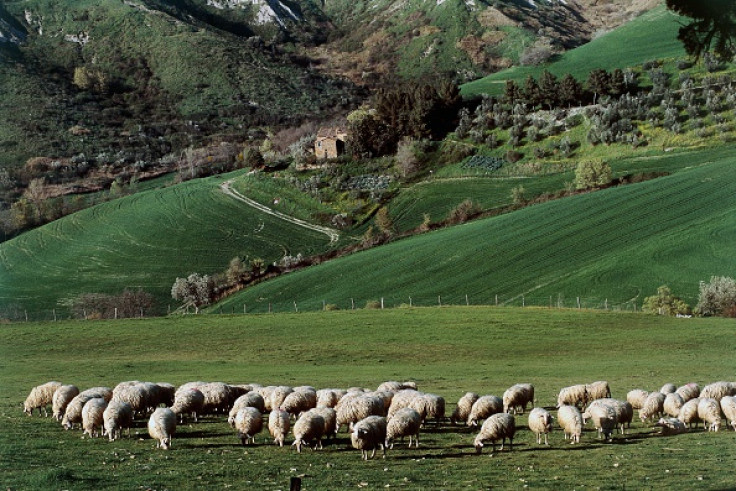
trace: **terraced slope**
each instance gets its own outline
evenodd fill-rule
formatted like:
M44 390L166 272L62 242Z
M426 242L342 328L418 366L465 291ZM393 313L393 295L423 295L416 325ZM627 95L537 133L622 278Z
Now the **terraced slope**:
M465 303L465 294L474 303L493 303L497 294L502 302L515 303L527 302L545 305L552 301L586 298L589 306L618 305L633 301L639 302L664 283L693 303L697 294L698 282L716 274L735 274L736 265L731 248L736 238L736 179L732 157L722 157L715 161L695 166L664 178L536 205L514 213L470 223L405 240L279 278L240 293L221 304L224 310L247 304L249 309L293 309L295 301L301 310L321 308L324 302L350 307L352 298L358 307L383 297L388 305L407 303L437 304L439 295L446 302ZM705 161L708 154L700 154L699 162Z
M218 185L229 176L189 182L181 185L134 195L88 209L27 233L0 245L0 305L21 307L33 313L62 307L68 298L87 292L119 293L125 288L141 288L154 294L159 301L158 312L165 312L170 301L170 289L176 277L195 272L212 274L223 270L234 256L264 259L267 263L277 260L287 253L308 255L330 248L330 237L318 231L308 229L262 212L223 193Z
M545 68L559 77L569 73L581 80L585 80L592 69L603 68L610 71L616 68L625 68L639 65L648 60L667 58L684 58L686 54L677 36L680 17L661 6L643 15L603 36L572 50L566 52L553 62L543 66L525 66L513 67L461 86L462 95L469 97L484 93L496 95L503 93L505 81L510 79L522 83L530 74L537 79Z

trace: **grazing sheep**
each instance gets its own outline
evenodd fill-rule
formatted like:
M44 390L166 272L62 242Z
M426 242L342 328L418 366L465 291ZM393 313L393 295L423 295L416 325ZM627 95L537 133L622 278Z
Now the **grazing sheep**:
M664 411L663 407L665 398L665 395L660 392L653 392L648 395L639 411L639 416L642 422L645 422L652 418L657 418L661 417Z
M314 449L322 448L321 439L324 433L325 423L323 417L315 412L307 411L300 416L293 428L294 441L291 446L296 446L297 452L301 454L301 449L302 445L307 445L316 439Z
M239 440L240 439L243 446L249 443L255 443L255 435L262 431L263 425L262 413L258 409L251 407L244 407L237 412L234 421L234 426L237 431Z
M466 421L469 415L473 404L479 399L479 395L473 392L467 392L458 400L457 405L450 417L450 420L453 425L458 421Z
M422 393L417 391L413 389L404 389L394 394L392 399L391 404L388 409L387 416L389 418L393 416L398 410L409 406L409 405L414 398L422 394Z
M472 407L467 422L467 426L478 426L478 421L483 420L495 414L503 412L503 402L501 398L493 395L484 395L477 400Z
M281 407L283 402L289 394L294 392L293 388L289 386L278 386L271 392L270 400L271 408L277 408Z
M149 406L149 393L146 387L141 383L138 384L121 386L120 383L113 391L112 401L124 402L129 404L135 414L140 415L144 414Z
M74 424L82 424L82 410L87 401L91 399L100 397L109 402L112 397L112 389L105 387L94 387L81 392L70 401L67 407L61 422L63 427L68 430L72 428Z
M395 392L387 391L376 391L372 392L368 392L364 395L371 395L379 398L383 400L384 407L386 411L390 408L393 398Z
M441 396L425 393L426 394L421 394L412 399L407 407L415 409L420 416L422 424L429 419L435 419L436 425L439 425L440 419L444 418L445 412L445 400Z
M54 393L52 399L52 404L53 418L58 421L62 420L67 407L70 402L80 391L75 385L61 385Z
M565 441L569 437L572 443L570 444L579 443L582 432L583 423L582 416L579 410L576 406L568 405L564 405L558 409L558 423L563 430Z
M699 397L700 393L700 386L696 383L692 382L679 387L676 391L677 394L680 395L684 402L686 402L692 399Z
M176 390L175 386L169 383L161 382L154 383L158 389L158 399L156 402L155 407L162 405L169 407L173 405L175 397Z
M701 398L706 398L714 399L719 402L722 397L736 395L734 388L730 382L722 381L718 381L705 386L700 393Z
M659 392L660 392L666 395L668 394L675 393L677 389L676 385L672 383L666 383L660 388Z
M588 397L586 385L580 385L580 384L562 388L558 394L557 405L558 409L564 405L570 405L584 407L587 403Z
M157 441L156 448L169 449L172 443L172 439L176 429L176 416L173 411L167 408L157 408L150 417L148 423L148 431L151 438Z
M600 404L598 405L591 405L582 416L584 420L591 419L593 425L598 431L599 437L603 436L606 441L610 441L613 433L618 423L615 407L607 404Z
M323 434L326 439L334 439L336 436L337 423L336 422L336 411L332 408L314 408L310 410L310 411L323 417L325 423L324 434Z
M676 418L662 418L653 426L662 427L660 434L664 436L670 436L679 434L687 432L687 426L683 422Z
M316 407L317 401L316 391L310 390L296 390L287 395L279 407L288 412L296 417L301 413L307 411Z
M633 408L629 402L610 398L603 398L592 401L588 407L588 409L597 405L605 405L610 407L614 412L617 423L620 427L621 434L625 434L625 427L630 425L633 418ZM583 414L583 421L585 424L586 414Z
M221 382L210 382L196 387L201 391L205 398L202 410L202 414L207 414L228 413L230 408L237 397L234 387Z
M39 409L39 414L43 413L44 417L48 416L46 407L52 405L54 393L58 388L62 386L61 382L51 381L32 388L24 403L23 412L30 416L31 416L34 409Z
M103 413L103 423L104 431L103 435L108 435L110 442L122 437L122 430L127 428L129 438L130 436L130 429L133 423L133 411L128 403L117 401L111 401L105 409Z
M409 437L409 448L411 448L412 440L414 436L415 446L417 449L419 444L418 438L421 424L421 418L419 414L415 409L409 408L402 408L396 412L388 422L386 432L385 446L393 448L395 438L400 438Z
M353 448L361 450L361 458L368 461L368 450L372 451L370 459L374 457L377 448L382 448L384 459L386 455L387 422L386 418L381 416L369 416L356 423L351 433L351 441Z
M692 428L694 423L696 427L699 420L698 415L698 405L700 401L700 398L696 397L685 402L680 410L678 418L682 422Z
M641 389L633 389L627 393L626 400L631 404L634 409L641 409L643 406L645 401L649 395L649 392Z
M699 419L703 421L704 427L708 431L712 431L716 432L720 429L721 420L720 405L718 399L702 397L703 392L701 392L701 396L697 408L697 414Z
M509 439L509 450L513 450L513 439L516 429L514 415L501 412L492 415L484 421L480 431L473 442L477 453L481 454L485 441L490 440L492 444L492 452L495 452L495 444L498 439L502 440L500 451L503 450L504 445L507 438Z
M736 431L736 396L724 396L720 401L721 409L723 413L728 421L731 427Z
M269 415L268 425L269 433L274 439L274 443L282 447L284 446L286 435L288 434L290 426L290 416L287 412L277 408L271 411Z
M376 396L364 395L360 395L353 397L344 397L345 403L341 402L337 408L337 432L342 425L348 425L352 429L352 425L365 418L373 415L382 416L385 414L385 410L382 399Z
M254 389L254 392L258 393L263 397L266 411L270 411L274 409L271 405L271 396L275 390L277 386L262 386Z
M87 434L92 438L96 437L103 428L104 423L103 414L108 404L103 398L92 398L84 404L82 411L82 422L83 434Z
M553 419L549 412L542 408L534 408L530 413L528 419L528 423L529 429L537 436L537 444L541 444L542 435L544 435L544 444L548 446L548 435L552 430L552 421Z
M527 404L531 403L532 409L534 406L534 385L525 383L523 384L515 384L504 392L503 397L503 412L518 414L519 413L523 414L525 412Z
M193 388L189 388L182 390L181 388L176 391L173 404L171 410L180 417L180 422L183 423L185 414L191 415L191 416L196 423L198 419L198 414L201 414L204 404L204 395L199 389Z
M316 392L317 400L316 407L324 407L335 408L340 400L342 395L335 389L321 389Z
M228 421L231 427L234 427L235 417L240 410L246 407L251 407L256 409L261 413L265 412L265 402L262 396L256 392L249 392L237 398L229 412Z
M667 394L664 401L663 406L664 413L673 418L677 418L679 414L681 408L685 402L681 396L675 392Z
M395 381L387 381L380 384L376 390L378 392L384 391L397 392L405 388L403 384L399 382Z
M611 392L609 384L607 381L597 381L586 385L586 393L587 401L595 400L598 399L611 398Z

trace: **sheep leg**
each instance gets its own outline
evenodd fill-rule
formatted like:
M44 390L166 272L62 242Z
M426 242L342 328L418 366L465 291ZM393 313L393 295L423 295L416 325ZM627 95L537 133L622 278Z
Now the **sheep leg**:
M369 458L373 459L375 456L376 449L375 446L372 450L371 457Z

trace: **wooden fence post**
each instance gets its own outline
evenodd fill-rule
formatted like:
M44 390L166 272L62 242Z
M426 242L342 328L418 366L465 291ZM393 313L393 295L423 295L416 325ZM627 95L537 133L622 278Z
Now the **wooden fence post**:
M525 307L525 297L522 293L522 307Z
M381 309L384 309L384 297L381 297Z
M53 312L54 322L58 321L57 320L57 318L55 309L53 309Z
M467 294L465 296L466 302L466 306L469 306L469 298Z
M580 297L577 297L577 308L580 309L581 307Z
M442 296L438 295L438 305L441 307L442 306L441 297Z
M409 306L412 307L413 305L413 301L411 296L409 296Z
M294 306L295 312L298 312L297 302L296 301L292 302L294 303Z
M355 310L355 307L354 298L351 297L351 310Z

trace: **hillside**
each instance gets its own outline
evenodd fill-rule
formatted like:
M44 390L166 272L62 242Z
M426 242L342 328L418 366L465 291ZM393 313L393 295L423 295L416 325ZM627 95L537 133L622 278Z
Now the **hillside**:
M497 294L500 302L514 304L526 303L547 305L551 302L572 306L576 297L587 298L586 306L630 308L665 283L692 304L697 296L698 282L717 274L732 274L736 266L727 253L734 238L734 193L736 186L732 157L726 153L715 159L708 149L686 156L694 166L660 179L549 202L508 214L414 237L294 273L241 292L212 310L226 310L247 304L250 309L266 310L268 304L280 311L292 309L295 301L302 310L319 309L325 302L349 309L352 300L359 306L382 297L391 306L411 302L423 305L437 304L439 295L445 303L464 303L466 294L472 303L494 303ZM707 247L703 247L703 237L708 237Z
M298 226L264 213L223 193L218 185L228 176L203 179L163 189L144 192L90 208L31 231L0 245L0 302L6 315L17 315L26 309L32 318L49 319L54 308L62 316L67 315L71 299L83 293L119 294L125 288L141 288L155 296L157 305L149 314L164 314L172 303L171 288L176 277L185 277L191 273L210 274L224 271L231 259L238 256L247 260L259 258L269 264L287 254L311 255L330 249L333 245L325 234Z

